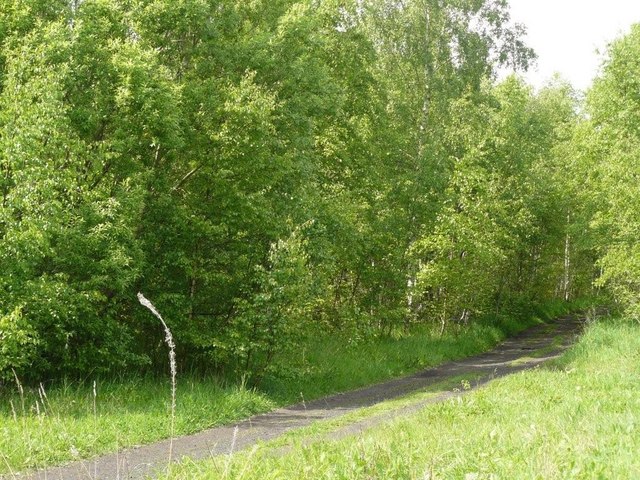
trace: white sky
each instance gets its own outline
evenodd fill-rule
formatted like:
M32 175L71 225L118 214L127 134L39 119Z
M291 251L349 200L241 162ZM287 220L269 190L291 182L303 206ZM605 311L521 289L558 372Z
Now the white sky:
M602 58L596 51L604 52L608 43L622 34L628 32L632 23L640 22L640 0L510 0L512 20L526 25L528 33L526 41L538 54L537 66L525 75L526 80L538 88L557 71L576 88L583 90L589 87L600 66Z

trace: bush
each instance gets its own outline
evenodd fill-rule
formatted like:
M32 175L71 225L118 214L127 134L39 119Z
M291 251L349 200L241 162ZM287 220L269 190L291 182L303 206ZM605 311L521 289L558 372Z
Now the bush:
M17 307L10 313L0 317L0 380L6 380L12 376L14 369L18 369L30 363L36 352L36 345L39 344L37 334L33 328L24 318L22 314L22 307Z

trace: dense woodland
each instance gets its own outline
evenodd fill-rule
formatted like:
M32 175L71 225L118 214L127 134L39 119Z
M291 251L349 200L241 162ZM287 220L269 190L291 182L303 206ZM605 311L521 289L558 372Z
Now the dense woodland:
M601 295L640 317L640 161L640 27L612 44L600 77L584 99L559 79L536 93L515 75L498 82L498 68L523 72L536 57L523 43L524 27L510 23L506 0L0 0L0 378L38 379L162 368L167 361L161 326L135 299L140 291L160 309L175 337L179 367L260 376L275 356L313 335L344 335L361 342L424 323L441 329L523 309L534 302Z

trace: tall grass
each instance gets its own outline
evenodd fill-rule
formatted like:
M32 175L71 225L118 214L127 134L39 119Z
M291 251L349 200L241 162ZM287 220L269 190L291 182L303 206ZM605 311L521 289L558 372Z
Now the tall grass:
M171 331L160 314L155 307L149 300L145 298L143 294L139 293L138 292L137 297L140 303L151 311L152 314L158 318L164 328L165 336L165 342L169 350L169 362L171 377L171 400L170 431L169 466L171 466L173 454L173 442L175 434L176 397L176 391L177 365L175 351L175 345Z
M297 351L277 359L273 368L263 381L261 387L269 396L282 403L300 400L302 395L307 401L336 392L357 388L394 377L412 373L422 369L487 351L508 336L566 313L577 306L561 302L545 304L518 316L501 316L489 315L467 325L451 325L443 334L439 335L439 325L416 325L409 332L399 331L390 336L373 338L357 343L337 335L314 336Z
M96 381L97 396L93 392L93 382L65 382L47 389L49 409L38 414L36 404L40 399L36 389L25 388L23 397L16 391L0 395L0 450L6 458L0 461L0 473L7 473L48 466L79 458L87 458L98 453L114 451L122 447L149 443L167 437L168 403L165 379L150 376L142 378L116 378ZM176 394L175 435L193 433L212 426L226 424L273 408L277 405L264 395L241 386L226 385L212 377L183 377ZM19 406L23 400L24 410ZM12 403L16 412L14 417Z
M183 374L179 388L174 384L170 406L173 418L170 436L192 433L208 427L225 424L286 404L308 401L327 394L360 387L444 362L486 351L507 335L560 312L553 310L518 319L506 318L486 318L467 327L452 328L440 337L436 331L424 326L393 336L357 343L336 335L311 338L298 350L278 359L272 370L268 372L259 391L247 388L244 384L208 377ZM34 389L0 393L0 453L0 473L54 465L66 461L112 451L128 446L150 443L167 437L167 399L164 379L153 377L122 377L81 383L67 382L48 386L43 396Z
M500 379L482 389L444 403L428 406L416 414L339 441L302 442L283 456L276 455L266 446L250 455L237 455L225 479L293 479L314 478L359 479L365 478L422 479L550 479L583 478L629 479L640 478L640 384L640 324L628 321L610 320L591 324L581 341L558 361L545 367ZM213 474L220 459L182 465L172 478L211 479L220 477Z

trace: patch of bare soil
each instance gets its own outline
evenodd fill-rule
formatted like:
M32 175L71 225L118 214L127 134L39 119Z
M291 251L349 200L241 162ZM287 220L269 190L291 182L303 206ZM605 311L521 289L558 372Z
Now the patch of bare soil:
M288 431L309 425L318 420L335 418L357 409L404 396L461 375L471 375L477 379L471 387L476 388L496 378L535 367L559 355L573 343L581 331L584 321L576 316L566 316L548 324L537 326L507 340L489 352L422 371L410 376L396 379L361 389L334 395L310 402L301 403L252 417L235 425L213 428L196 434L173 439L173 460L185 457L200 459L240 450L261 441L274 439ZM81 479L137 479L161 475L168 463L169 440L153 444L124 450L116 453L41 471L26 473L14 477L22 479L72 480ZM441 401L463 393L452 390L380 415L369 417L340 428L322 438L338 438L359 432L371 426L417 410L426 404Z

